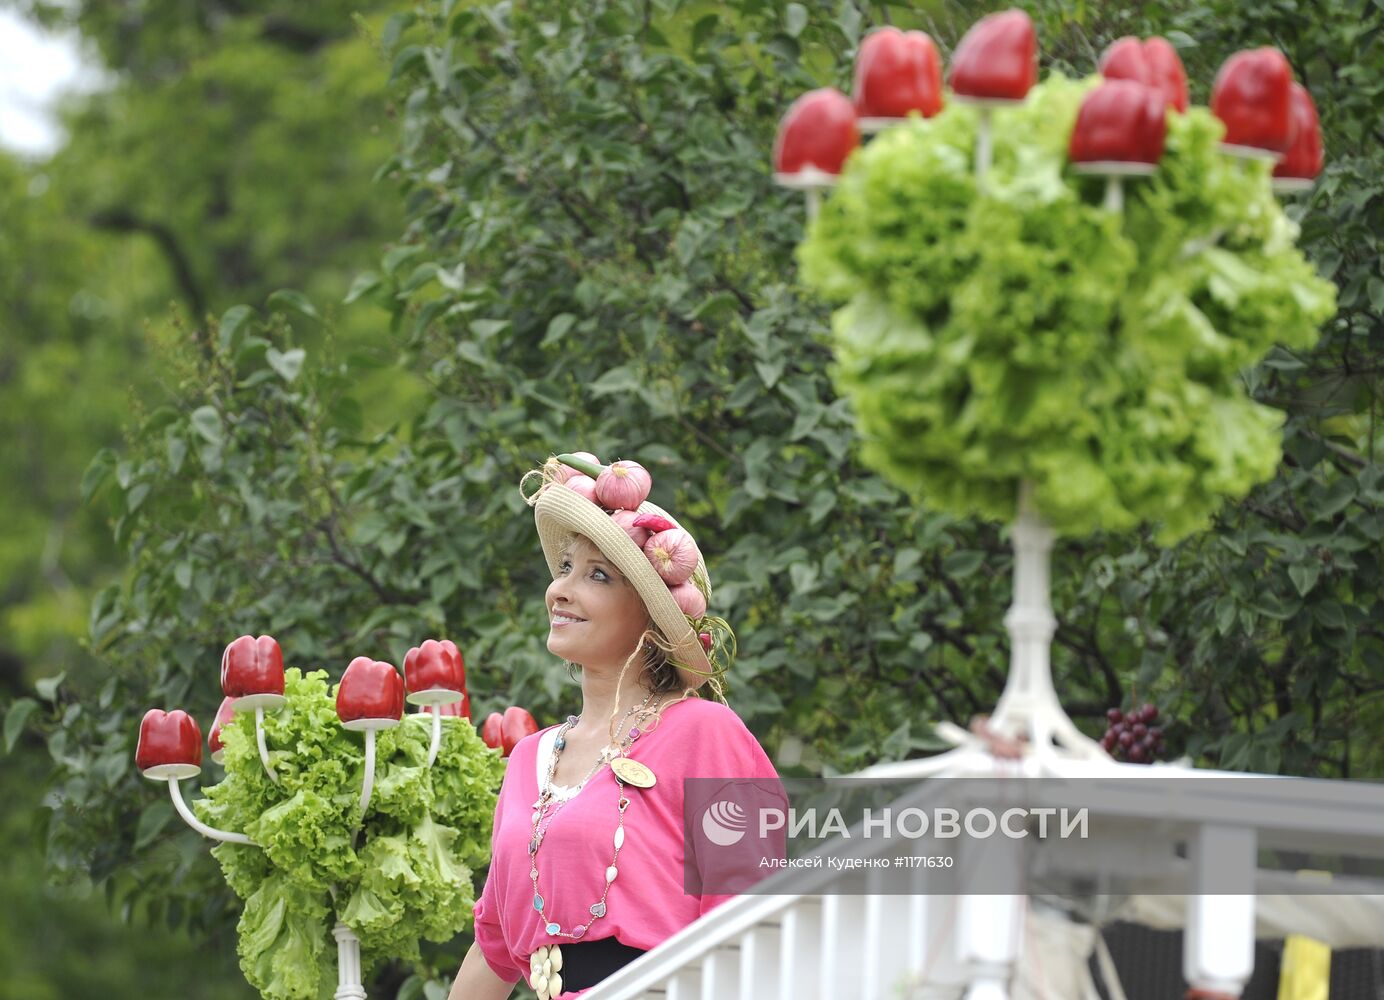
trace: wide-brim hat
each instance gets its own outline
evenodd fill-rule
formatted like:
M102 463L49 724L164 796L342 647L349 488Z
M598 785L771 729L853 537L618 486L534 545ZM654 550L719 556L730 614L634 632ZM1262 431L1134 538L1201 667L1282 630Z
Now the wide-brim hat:
M574 535L585 536L626 577L643 601L655 626L672 649L668 654L684 686L697 689L717 673L692 625L643 551L604 509L561 483L547 481L529 502L533 505L540 542L551 573L556 577L563 552ZM691 580L710 601L711 591L710 579L699 550ZM675 517L648 500L638 504L637 513L657 514L682 527Z

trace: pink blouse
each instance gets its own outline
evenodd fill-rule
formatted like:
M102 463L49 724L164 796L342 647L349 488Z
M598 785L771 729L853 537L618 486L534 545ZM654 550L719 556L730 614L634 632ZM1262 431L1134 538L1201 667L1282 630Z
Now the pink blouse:
M652 769L657 783L648 790L625 785L631 803L625 814L625 839L607 899L607 914L594 921L588 907L600 900L618 823L619 788L608 766L596 774L556 813L537 853L538 889L545 902L542 914L535 910L528 851L534 806L539 796L536 755L545 730L523 738L511 753L495 811L490 872L482 894L475 904L475 938L492 970L506 983L529 977L529 956L541 945L574 943L572 939L547 934L546 922L555 920L565 933L584 923L592 926L583 941L615 936L626 945L650 950L733 895L684 895L684 778L738 778L779 779L771 761L735 712L719 702L693 696L667 707L653 731L639 735L627 755ZM564 991L557 1000L570 1000L587 991Z

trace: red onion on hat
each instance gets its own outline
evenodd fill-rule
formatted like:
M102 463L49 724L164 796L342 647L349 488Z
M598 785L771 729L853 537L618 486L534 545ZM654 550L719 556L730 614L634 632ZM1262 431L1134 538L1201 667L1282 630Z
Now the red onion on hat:
M670 586L684 583L689 579L696 568L700 553L690 533L679 527L653 534L644 546L644 551L656 572Z
M707 603L704 593L689 581L669 587L671 594L683 613L694 619L699 619L704 616L707 610Z
M565 486L591 502L596 503L596 481L589 476L582 474L576 474L565 480Z
M609 509L634 511L648 497L652 485L651 476L643 466L634 461L622 460L613 463L601 472L595 481L595 498L602 506Z
M641 519L653 515L642 515L631 509L615 510L611 515L612 520L622 528L641 550L652 533L651 529L637 524Z

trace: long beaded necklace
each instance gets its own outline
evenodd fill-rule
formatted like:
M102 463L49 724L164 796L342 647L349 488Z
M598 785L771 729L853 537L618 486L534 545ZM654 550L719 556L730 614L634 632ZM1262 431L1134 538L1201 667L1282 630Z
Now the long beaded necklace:
M567 931L545 914L546 901L538 890L537 852L554 818L568 799L557 799L551 814L547 809L556 799L552 790L552 780L566 742L566 734L581 720L578 716L569 716L555 738L553 753L532 819L532 837L529 845L531 881L534 889L533 908L545 922L546 934L578 940L582 938L595 920L604 916L610 886L618 874L618 857L625 840L623 820L631 801L624 793L625 782L618 773L614 774L620 794L617 805L619 822L613 839L614 853L606 872L605 885L600 900L588 907L592 919ZM610 761L624 756L641 733L640 725L657 718L664 707L647 708L658 692L650 692L643 702L627 711L617 727L614 746L605 749L577 788L581 788L602 767ZM623 735L625 724L633 714L636 718L628 733Z

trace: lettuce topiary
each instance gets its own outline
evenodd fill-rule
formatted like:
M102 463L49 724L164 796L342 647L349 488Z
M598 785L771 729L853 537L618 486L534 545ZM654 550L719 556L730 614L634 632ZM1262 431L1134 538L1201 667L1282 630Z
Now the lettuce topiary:
M1169 114L1166 151L1154 176L1127 182L1123 215L1101 209L1102 181L1072 174L1065 152L1083 94L1098 81L1052 76L1032 90L1025 104L994 113L994 163L980 191L972 163L978 113L953 101L937 117L890 128L853 156L798 251L804 283L842 306L833 314L834 381L853 404L867 462L929 505L955 513L1013 520L1020 481L1030 481L1040 514L1060 533L1078 535L1154 522L1164 543L1204 527L1220 505L1273 475L1280 457L1282 413L1251 400L1240 376L1274 345L1309 348L1335 308L1334 285L1320 278L1293 244L1298 231L1271 194L1268 164L1233 159L1217 149L1223 126L1204 108Z
M195 804L200 819L216 828L245 832L259 847L223 843L212 849L232 890L246 902L238 925L240 965L250 984L268 1000L312 1000L331 995L336 979L333 927L341 919L360 937L364 972L383 959L418 960L420 940L447 941L467 927L474 905L473 869L489 861L490 832L504 763L465 719L443 718L443 740L433 767L427 767L431 720L407 715L399 726L377 733L375 787L363 824L358 819L364 760L362 737L341 727L325 672L285 671L286 707L265 717L266 738L278 785L265 774L256 746L253 713L240 713L223 731L226 776Z

